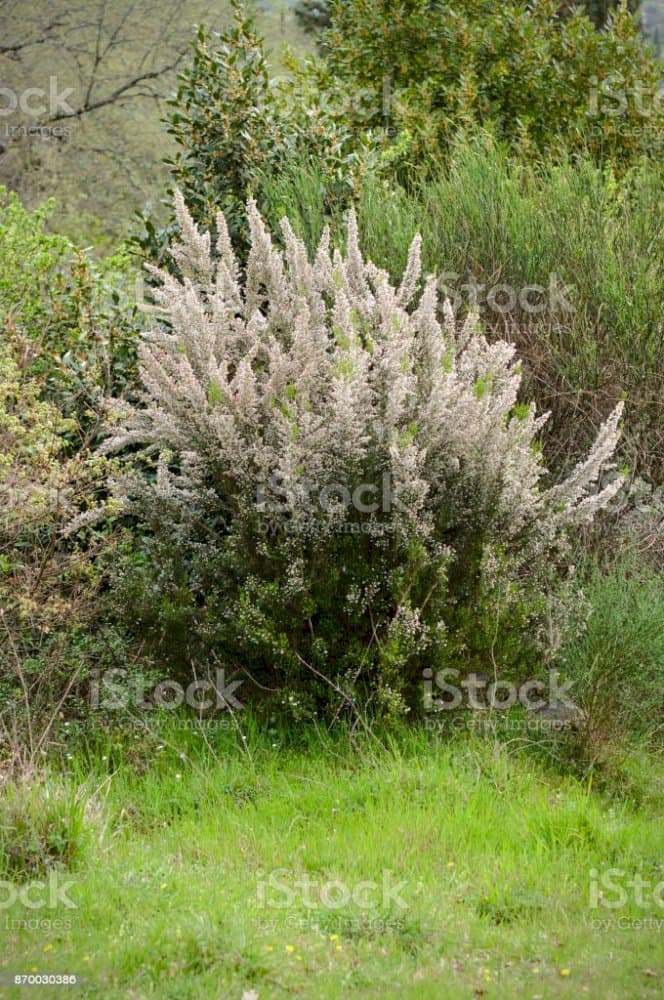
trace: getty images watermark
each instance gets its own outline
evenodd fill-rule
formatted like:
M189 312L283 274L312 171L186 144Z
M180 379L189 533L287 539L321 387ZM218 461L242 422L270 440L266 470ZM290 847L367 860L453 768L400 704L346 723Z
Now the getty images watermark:
M664 879L657 882L653 879L644 877L640 872L630 873L618 868L609 868L602 870L594 868L589 871L589 908L594 912L589 924L595 930L655 930L661 932L664 928ZM612 916L599 916L599 909L612 911ZM628 914L615 912L629 908L632 912ZM633 913L635 908L640 911L640 915L635 917Z

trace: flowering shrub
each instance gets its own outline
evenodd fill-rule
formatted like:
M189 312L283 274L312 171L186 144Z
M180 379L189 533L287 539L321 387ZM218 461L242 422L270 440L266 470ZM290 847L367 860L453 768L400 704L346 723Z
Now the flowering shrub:
M284 251L276 250L253 201L248 204L250 250L243 284L223 214L216 219L217 243L213 256L209 234L198 232L179 193L175 209L183 240L171 250L181 277L150 267L162 284L154 293L167 323L147 334L139 351L143 394L140 405L112 401L114 431L103 447L108 452L133 447L115 491L143 525L146 550L123 574L123 593L142 632L160 639L172 660L213 656L227 668L244 670L259 687L276 691L299 713L338 713L371 700L378 710L399 711L415 704L423 666L491 667L502 674L515 673L556 645L548 585L571 526L591 519L617 492L621 479L597 486L618 442L621 405L610 415L588 456L563 483L543 489L543 460L535 439L546 418L518 400L520 370L510 343L487 343L472 316L458 328L448 303L439 304L434 276L421 283L420 238L414 238L400 285L360 255L355 218L350 215L346 254L332 249L326 232L312 261L287 220L282 221Z

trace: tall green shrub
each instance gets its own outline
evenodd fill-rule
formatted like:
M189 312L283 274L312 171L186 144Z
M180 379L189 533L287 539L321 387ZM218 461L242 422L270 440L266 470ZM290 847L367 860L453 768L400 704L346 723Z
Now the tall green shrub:
M0 328L6 348L19 358L24 371L39 382L41 396L55 403L65 417L70 418L74 447L98 431L98 406L104 395L130 392L135 379L137 332L141 322L137 291L139 274L124 251L99 260L48 228L54 205L50 202L30 212L16 195L0 187Z
M178 147L173 158L167 161L174 185L184 192L196 222L213 230L218 209L223 210L235 248L243 260L249 247L244 204L249 196L260 199L263 182L281 173L289 157L306 152L320 160L327 177L329 202L344 202L352 195L369 155L362 138L344 117L352 97L343 98L343 86L333 95L322 98L318 72L300 74L297 80L271 78L262 38L241 3L233 0L234 23L224 33L212 33L201 27L192 46L192 63L178 76L179 88L170 103L172 110L165 122L166 129L174 138ZM168 225L159 230L151 218L143 217L143 231L138 240L146 257L163 264L169 261L167 247L178 230L172 213ZM172 206L172 188L166 202Z
M109 392L130 394L136 372L136 309L131 271L124 256L97 263L59 236L47 232L47 207L28 212L16 197L0 190L3 213L0 223L0 756L10 756L16 766L32 766L44 747L43 738L80 671L72 652L79 631L98 620L100 587L103 575L99 539L83 531L77 538L66 537L65 530L72 518L93 507L111 514L115 505L103 494L111 463L93 450L101 424L100 402ZM114 543L107 534L102 545L110 560Z

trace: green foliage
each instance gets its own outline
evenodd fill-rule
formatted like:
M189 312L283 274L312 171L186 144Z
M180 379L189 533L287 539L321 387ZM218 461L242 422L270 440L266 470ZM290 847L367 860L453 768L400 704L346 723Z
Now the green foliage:
M288 156L279 172L265 178L261 192L261 209L266 219L277 220L288 218L297 236L303 239L310 254L314 253L320 241L326 226L332 224L336 235L342 232L346 206L339 196L335 180L326 170L322 162L308 155ZM366 178L366 183L372 183L373 174Z
M128 277L132 274L123 256L99 263L78 252L66 239L46 232L47 209L28 212L15 197L0 193L5 213L0 225L0 572L0 691L3 699L0 720L4 754L9 753L28 767L41 745L42 726L58 712L60 703L85 667L75 665L76 628L95 619L103 570L100 549L112 560L113 541L90 531L68 538L64 532L73 517L99 505L111 517L114 504L105 498L104 485L111 463L93 450L103 419L100 406L103 395L111 391L129 393L135 380L136 306L129 299Z
M43 638L56 628L72 627L81 614L85 618L88 601L95 590L95 575L87 546L65 541L60 533L74 515L99 500L109 462L81 445L73 452L70 443L78 437L75 420L64 415L54 402L44 398L44 382L24 367L4 341L0 347L0 494L3 503L0 512L0 608L0 646L4 652L0 678L13 677L16 684L25 665L24 656L39 647Z
M393 132L399 137L397 165L402 173L421 167L432 152L445 150L458 129L472 122L491 129L521 155L555 155L564 149L589 150L595 155L623 165L645 151L656 157L662 150L664 111L658 91L662 67L644 51L636 20L622 8L600 33L579 7L566 15L557 0L527 4L513 0L499 5L483 0L448 3L441 0L409 0L396 6L372 0L337 0L331 4L332 25L324 39L326 57L335 81L352 82L373 108L372 126Z
M261 173L274 171L294 137L278 115L261 40L251 20L245 17L239 4L234 4L234 24L222 35L213 36L200 27L193 48L193 63L180 75L177 94L170 102L174 109L168 119L167 130L176 140L178 150L170 165L175 184L184 191L195 217L209 227L214 224L216 212L220 210L226 214L231 232L236 239L244 237L242 204L248 196L256 193L256 185Z
M214 232L217 212L223 211L237 251L242 259L248 250L245 208L247 197L254 196L261 202L262 183L279 175L288 156L306 154L318 157L328 178L330 197L345 202L354 190L354 177L363 169L362 140L346 124L338 95L331 101L320 101L318 74L299 70L297 80L271 80L263 43L252 19L245 14L242 4L233 0L234 24L220 35L199 27L191 64L179 75L178 91L169 103L173 108L165 123L167 132L174 137L177 147L174 158L166 160L174 186L182 190L196 222ZM145 255L163 265L168 264L167 248L177 230L172 215L167 226L159 230L150 216L143 216L139 242ZM172 207L172 187L166 202Z
M563 649L566 674L575 681L575 687L588 713L591 734L598 740L618 740L627 736L649 737L661 746L664 735L664 577L661 572L648 567L637 554L628 555L607 568L597 561L590 562L586 569L585 593L593 611L582 635L568 637Z
M125 251L98 261L65 238L47 230L53 202L29 212L15 195L0 187L0 330L26 379L36 379L42 398L54 403L71 422L68 429L74 446L98 433L98 407L103 395L129 392L135 383L137 331L139 325L136 274Z
M431 168L431 157L447 153L458 132L480 124L523 156L563 156L571 149L610 159L621 169L645 151L656 156L661 142L663 117L658 92L660 68L642 49L637 28L627 12L620 12L607 30L599 33L579 10L564 16L555 0L529 5L514 2L498 8L484 0L466 0L462 5L413 0L398 7L360 0L332 5L332 26L320 37L324 59L288 60L289 79L271 79L262 40L240 2L233 2L234 24L221 35L199 29L190 66L181 73L166 128L178 147L168 163L173 183L183 192L195 220L214 233L216 211L223 211L242 262L248 247L243 211L246 198L253 195L273 227L279 220L292 161L316 160L325 179L321 221L335 218L357 194L361 178L393 177L408 183ZM170 268L167 247L177 231L172 215L163 229L145 214L138 242L148 258Z

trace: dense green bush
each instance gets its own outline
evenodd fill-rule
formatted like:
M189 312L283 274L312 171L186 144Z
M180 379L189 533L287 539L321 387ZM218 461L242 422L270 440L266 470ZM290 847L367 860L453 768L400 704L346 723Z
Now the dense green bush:
M6 345L20 360L21 370L39 383L40 397L56 404L64 417L71 418L70 435L75 446L98 432L99 401L106 395L130 391L136 376L136 347L139 324L138 275L126 251L100 260L81 250L65 237L48 231L53 202L29 212L15 195L0 187L0 326Z
M586 159L535 168L518 164L490 141L459 141L446 167L411 200L366 186L359 214L364 250L394 274L404 264L406 240L417 230L423 233L426 268L441 277L441 284L464 311L475 297L486 329L495 337L510 336L525 364L527 393L553 415L546 433L547 458L558 469L579 455L592 439L600 423L619 398L625 398L628 416L622 451L629 465L659 483L664 475L664 445L662 413L664 394L664 228L663 173L661 164L640 163L618 182L610 168L600 169ZM525 290L534 286L545 291L523 299Z
M76 250L68 241L45 231L46 209L28 213L16 198L0 192L4 210L0 230L0 750L28 767L43 748L43 734L60 710L61 702L91 664L76 657L77 630L90 628L99 615L99 591L103 576L101 550L112 560L112 539L82 531L76 539L64 533L72 518L100 505L111 515L114 504L104 494L111 463L93 450L103 419L99 404L108 392L129 392L136 376L136 306L131 301L131 271L123 258L97 263Z
M497 5L489 0L466 0L450 3L439 0L407 0L398 4L363 0L336 0L331 5L332 24L324 40L326 59L332 71L332 80L354 85L359 95L355 105L364 121L367 110L373 108L372 125L396 133L399 166L419 169L433 152L444 150L458 128L472 123L493 127L498 136L524 155L555 155L564 149L584 150L622 165L644 152L660 156L663 147L664 108L659 91L663 67L644 50L637 21L625 8L618 11L603 31L597 31L580 6L570 13L556 0L525 3L514 0Z
M583 635L569 635L563 649L565 672L575 683L575 691L587 711L590 736L598 743L623 739L628 736L648 737L661 745L664 738L664 580L662 573L644 564L642 558L628 552L623 559L608 567L593 561L585 571L585 592L592 611Z

